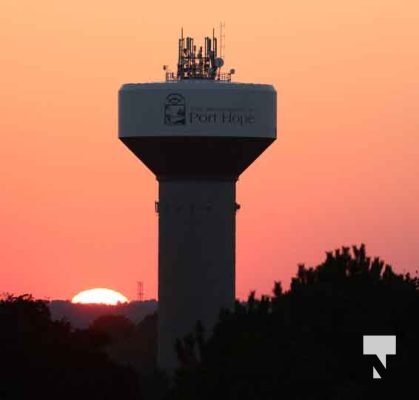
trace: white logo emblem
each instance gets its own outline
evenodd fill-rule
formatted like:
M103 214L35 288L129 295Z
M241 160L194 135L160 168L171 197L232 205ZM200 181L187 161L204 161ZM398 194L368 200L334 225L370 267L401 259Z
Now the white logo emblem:
M363 355L376 355L380 361L384 368L386 368L386 355L396 355L396 336L369 336L363 335ZM378 379L382 378L373 366L373 378Z

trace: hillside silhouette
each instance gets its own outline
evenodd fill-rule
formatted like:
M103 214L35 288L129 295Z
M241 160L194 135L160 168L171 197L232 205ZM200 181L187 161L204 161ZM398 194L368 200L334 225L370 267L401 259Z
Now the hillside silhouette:
M124 316L133 322L138 323L146 316L153 313L157 310L157 300L133 301L126 303L121 303L116 305L96 304L86 304L74 303L64 300L51 300L48 304L50 309L52 320L59 320L64 319L71 323L74 328L85 329L96 319L102 316L111 314Z

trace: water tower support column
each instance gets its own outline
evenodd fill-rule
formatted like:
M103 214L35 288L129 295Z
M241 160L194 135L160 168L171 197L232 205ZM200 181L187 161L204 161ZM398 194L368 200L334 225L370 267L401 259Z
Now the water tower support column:
M159 337L158 366L173 370L177 362L174 347L175 339L193 331L196 321L201 319L208 334L218 318L220 308L232 308L235 300L235 214L236 210L235 193L236 178L231 177L210 179L198 177L194 178L174 177L159 177L159 200L157 207L159 218L159 286L158 290L159 302Z

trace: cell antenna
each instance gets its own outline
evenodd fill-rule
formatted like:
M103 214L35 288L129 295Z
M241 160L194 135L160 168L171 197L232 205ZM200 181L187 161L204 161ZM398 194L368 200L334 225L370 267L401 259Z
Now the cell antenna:
M220 73L224 63L222 54L218 53L218 41L215 35L215 28L213 28L212 37L205 37L204 46L198 46L194 44L194 39L188 36L184 37L183 27L181 29L181 35L178 41L178 55L177 72L171 72L166 64L163 68L166 76L166 81L176 81L190 79L199 79L225 81L231 81L232 69L227 73ZM223 30L224 24L220 24L220 34L222 35L220 49L221 53L224 51L224 35Z
M220 58L224 60L225 62L225 24L226 23L222 22L220 24L220 55L219 53ZM218 71L218 75L221 76L221 71L222 67L220 67Z

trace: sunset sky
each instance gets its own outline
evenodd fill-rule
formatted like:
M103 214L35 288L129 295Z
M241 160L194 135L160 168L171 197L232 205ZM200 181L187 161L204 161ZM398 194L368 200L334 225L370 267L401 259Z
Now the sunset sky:
M237 200L242 206L237 215L237 295L243 299L254 288L258 294L270 293L275 279L287 286L299 263L315 265L323 261L325 252L346 245L365 243L370 256L380 256L399 272L419 270L419 4L418 0L317 0L237 2L215 1L202 3L126 0L117 1L105 0L0 0L0 291L54 299L70 299L80 290L105 286L119 291L132 300L136 296L136 281L143 281L145 298L157 297L157 216L154 209L158 186L153 174L117 139L117 93L122 83L158 81L164 78L163 63L175 67L180 27L199 44L224 20L226 39L225 65L236 69L235 81L273 84L278 92L278 140L239 178Z

